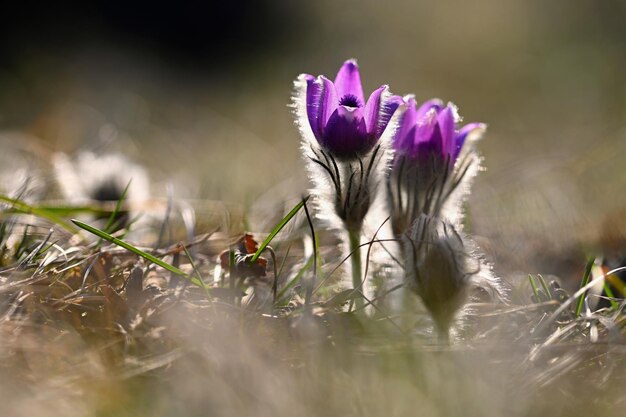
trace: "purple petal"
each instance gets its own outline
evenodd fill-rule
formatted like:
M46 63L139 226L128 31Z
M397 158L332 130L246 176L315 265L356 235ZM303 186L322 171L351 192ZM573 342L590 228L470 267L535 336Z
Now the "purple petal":
M351 59L346 61L339 70L335 80L335 85L338 98L340 101L346 97L351 97L355 98L359 105L351 107L363 107L365 103L364 97L358 66L355 60Z
M364 117L360 109L356 108L348 108L344 106L339 106L332 114L324 130L322 146L336 156L340 158L351 158L364 153L371 149L377 140L367 133L367 129Z
M441 132L437 120L437 114L435 109L431 109L416 125L414 132L413 143L413 152L420 152L424 149L427 148L439 154L441 153L443 144Z
M402 136L396 135L394 138L393 145L395 150L403 154L408 155L412 157L416 157L416 148L414 145L416 134L417 125L413 125L412 127L408 127Z
M338 105L338 101L335 86L330 80L323 76L319 76L318 79L322 87L322 93L319 99L320 114L321 118L320 121L321 131L322 136L323 134L323 130L331 116L333 112L337 109Z
M415 100L413 96L407 96L407 100L403 100L407 103L407 108L400 120L400 125L394 136L394 141L393 141L395 149L400 150L408 151L411 143L413 143L414 133L414 129L417 122L418 121Z
M425 116L427 112L434 108L438 114L444 107L444 103L440 99L434 98L423 103L417 110L417 115L419 119Z
M364 113L364 117L368 133L375 133L377 129L379 112L380 111L383 92L389 87L383 85L374 91L369 97L365 106Z
M319 141L323 135L324 127L333 111L337 108L337 102L335 88L332 82L323 76L316 78L304 73L301 77L307 82L306 100L307 116L314 135Z
M393 95L387 95L386 92L383 95L378 117L378 123L377 127L376 136L378 139L382 135L390 121L392 117L400 105L404 104L404 100L401 96Z
M458 157L468 135L469 134L475 131L483 131L486 129L486 125L482 123L470 123L462 128L457 134L455 140L455 150L453 155L454 161Z
M307 84L306 97L306 106L308 119L314 135L318 140L321 137L322 129L321 117L322 111L320 104L320 98L322 95L323 90L322 83L316 82L315 77L308 74L302 74L301 77Z
M442 145L442 149L445 154L445 156L454 154L455 146L455 126L456 120L454 108L449 103L439 114L437 118L437 124L441 135Z

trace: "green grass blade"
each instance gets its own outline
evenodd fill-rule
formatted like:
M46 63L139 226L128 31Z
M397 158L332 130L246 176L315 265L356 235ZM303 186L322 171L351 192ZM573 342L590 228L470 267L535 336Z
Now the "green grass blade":
M199 282L201 283L201 287L206 290L210 289L206 285L202 279L201 274L196 265L190 253L185 245L182 245L184 251L191 265L193 270L195 273L197 277Z
M540 283L549 301L553 299L552 294L552 293L549 288L547 283L541 274L538 274L537 276Z
M538 301L539 303L540 299L538 291L538 288L535 281L534 277L530 274L528 274L528 278L534 295L535 296L537 301Z
M79 214L89 214L97 216L103 216L108 215L112 212L106 209L93 206L66 206L58 205L59 206L45 204L43 205L38 205L34 208L38 210L43 211L58 217L67 217ZM23 210L15 208L5 210L5 213L11 214L16 213L23 213Z
M32 214L45 219L63 228L73 234L77 233L79 231L75 227L50 211L32 206L18 199L11 198L0 194L0 201L12 204L14 209L24 214Z
M620 305L615 300L616 297L611 289L610 285L606 282L604 284L604 290L609 302L610 302L612 311L616 311L619 307Z
M71 221L77 226L99 237L123 248L175 274L183 277L189 280L194 284L204 289L206 286L202 281L197 278L190 276L180 269L172 265L167 263L156 257L135 247L130 244L112 236L105 232L75 219Z
M120 197L116 204L115 208L111 214L104 229L104 231L111 233L112 231L111 229L117 217L124 201L126 197L128 190L132 182L132 178L127 184Z
M590 257L586 265L584 275L581 284L580 288L584 287L588 284L591 275L591 271L595 261L595 257ZM586 296L586 290L579 297L575 313L576 317L580 317L584 303L584 300Z
M304 205L309 198L309 196L307 196L294 207L275 227L266 239L262 243L254 255L249 262L254 263L261 255L263 251L272 240L297 213Z
M30 226L29 224L26 224L21 238L17 248L16 247L15 254L15 258L19 260L26 249L26 247L28 239L28 234Z

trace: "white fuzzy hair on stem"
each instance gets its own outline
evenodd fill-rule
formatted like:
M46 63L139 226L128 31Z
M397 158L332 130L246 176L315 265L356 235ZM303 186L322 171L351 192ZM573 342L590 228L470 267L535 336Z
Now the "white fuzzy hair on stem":
M379 189L384 182L392 159L391 140L397 129L399 118L404 110L403 106L397 109L382 134L377 144L368 152L349 159L339 158L321 147L314 135L309 122L306 103L307 83L303 75L295 81L295 92L293 98L293 105L296 122L301 135L301 147L307 173L313 187L310 192L315 206L317 217L336 230L345 230L348 236L342 236L347 245L347 249L352 255L352 284L354 288L371 287L363 284L362 270L360 245L364 219L377 197ZM391 95L385 90L382 102Z

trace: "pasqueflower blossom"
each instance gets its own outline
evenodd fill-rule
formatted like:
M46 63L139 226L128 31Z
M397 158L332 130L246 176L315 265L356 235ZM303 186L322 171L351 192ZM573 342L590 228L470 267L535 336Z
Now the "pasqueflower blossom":
M348 60L341 67L334 82L323 76L314 77L307 74L300 75L295 83L296 91L294 102L296 120L302 139L302 147L307 170L313 186L311 193L317 206L317 215L338 229L347 231L346 240L350 249L352 268L352 287L359 290L363 285L361 272L360 243L363 222L377 194L378 187L385 179L392 154L391 149L391 139L401 112L398 108L404 103L401 97L391 95L386 85L379 87L365 100L358 67L355 60Z
M394 149L400 154L410 158L425 161L435 158L453 165L457 159L468 135L473 132L485 130L485 125L481 123L470 123L459 130L455 129L459 118L456 107L451 103L444 105L442 101L438 99L429 100L417 108L414 97L409 97L407 101L408 106L402 118L400 126L394 137Z
M313 195L317 197L318 215L332 222L338 219L349 232L358 232L375 196L378 185L384 179L391 155L391 140L400 111L396 111L403 102L401 97L392 95L385 84L372 93L367 101L364 97L359 70L355 60L347 60L341 67L333 83L323 75L316 78L305 73L296 80L294 102L296 121L302 137L302 146L309 175L314 185Z
M300 80L306 83L306 112L309 125L313 135L323 149L339 159L348 159L363 155L374 148L388 124L393 113L402 102L400 96L393 96L389 94L387 85L383 85L373 91L366 102L361 83L359 70L355 60L348 60L342 65L333 83L323 75L316 77L306 74L301 75Z
M406 100L407 108L399 120L399 126L393 138L394 158L387 185L393 232L402 242L405 271L405 284L419 296L430 313L441 338L447 341L450 326L467 298L470 288L474 286L483 289L495 299L503 299L505 292L469 236L462 234L461 206L469 190L471 181L478 171L481 160L474 146L475 141L480 138L486 127L481 123L472 123L460 128L456 127L460 120L456 107L450 103L446 105L438 99L433 99L417 107L414 98L409 96Z
M457 130L459 118L456 106L451 103L445 104L437 99L429 100L418 108L413 97L406 97L407 108L400 119L398 128L393 138L393 146L395 153L393 166L388 185L392 216L392 226L397 236L405 232L422 213L437 217L443 217L452 224L459 226L461 202L469 190L469 183L478 170L480 159L471 143L478 139L485 130L485 125L481 123L471 123Z

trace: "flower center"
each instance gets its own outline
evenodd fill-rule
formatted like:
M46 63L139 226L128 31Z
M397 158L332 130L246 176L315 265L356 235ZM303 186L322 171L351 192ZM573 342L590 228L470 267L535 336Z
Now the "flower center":
M354 95L350 94L346 94L340 99L339 104L343 106L348 107L356 108L361 107L361 104L358 98Z

